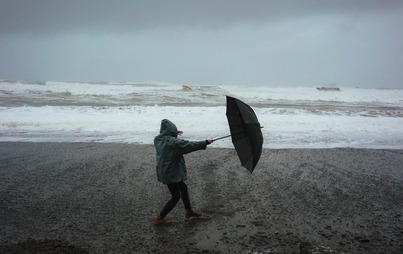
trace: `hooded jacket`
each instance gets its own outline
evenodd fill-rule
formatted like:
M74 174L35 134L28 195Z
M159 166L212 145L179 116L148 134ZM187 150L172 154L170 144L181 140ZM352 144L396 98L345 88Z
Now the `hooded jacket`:
M184 154L199 150L206 149L207 141L193 142L177 138L178 130L176 126L170 121L164 118L161 122L160 134L154 138L154 145L156 149L156 165L157 179L164 184L171 184L183 181L187 179L187 171L183 154Z

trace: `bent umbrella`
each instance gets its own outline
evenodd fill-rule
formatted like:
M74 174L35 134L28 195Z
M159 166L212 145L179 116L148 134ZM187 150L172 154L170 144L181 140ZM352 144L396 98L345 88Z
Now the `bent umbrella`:
M227 105L226 114L231 134L232 141L242 165L252 173L261 156L263 140L260 123L259 123L255 113L251 107L238 99L227 96ZM226 137L216 138L215 140L221 139Z

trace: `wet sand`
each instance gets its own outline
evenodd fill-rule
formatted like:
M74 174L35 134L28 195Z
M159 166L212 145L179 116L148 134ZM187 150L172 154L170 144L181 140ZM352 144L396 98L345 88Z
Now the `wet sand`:
M205 214L201 219L185 220L182 202L168 216L173 225L156 227L152 220L169 198L167 187L157 182L154 170L155 152L151 145L83 143L0 143L0 253L38 252L45 253L403 253L403 150L335 149L318 149L264 150L260 162L252 175L240 165L234 149L209 148L204 151L198 151L185 156L188 169L187 183L193 207Z

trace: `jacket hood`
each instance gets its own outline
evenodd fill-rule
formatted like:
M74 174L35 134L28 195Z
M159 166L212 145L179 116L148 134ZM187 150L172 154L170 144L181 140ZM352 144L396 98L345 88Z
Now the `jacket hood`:
M177 137L177 134L178 130L175 124L171 122L171 121L167 119L163 119L161 122L160 133L160 135L164 136L167 135L175 137Z

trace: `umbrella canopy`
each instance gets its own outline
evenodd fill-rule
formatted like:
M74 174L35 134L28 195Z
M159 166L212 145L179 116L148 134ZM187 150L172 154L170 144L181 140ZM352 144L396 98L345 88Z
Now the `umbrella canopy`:
M261 156L263 140L260 123L259 123L255 113L251 107L238 99L227 96L227 108L226 114L230 129L232 141L242 165L252 173Z

